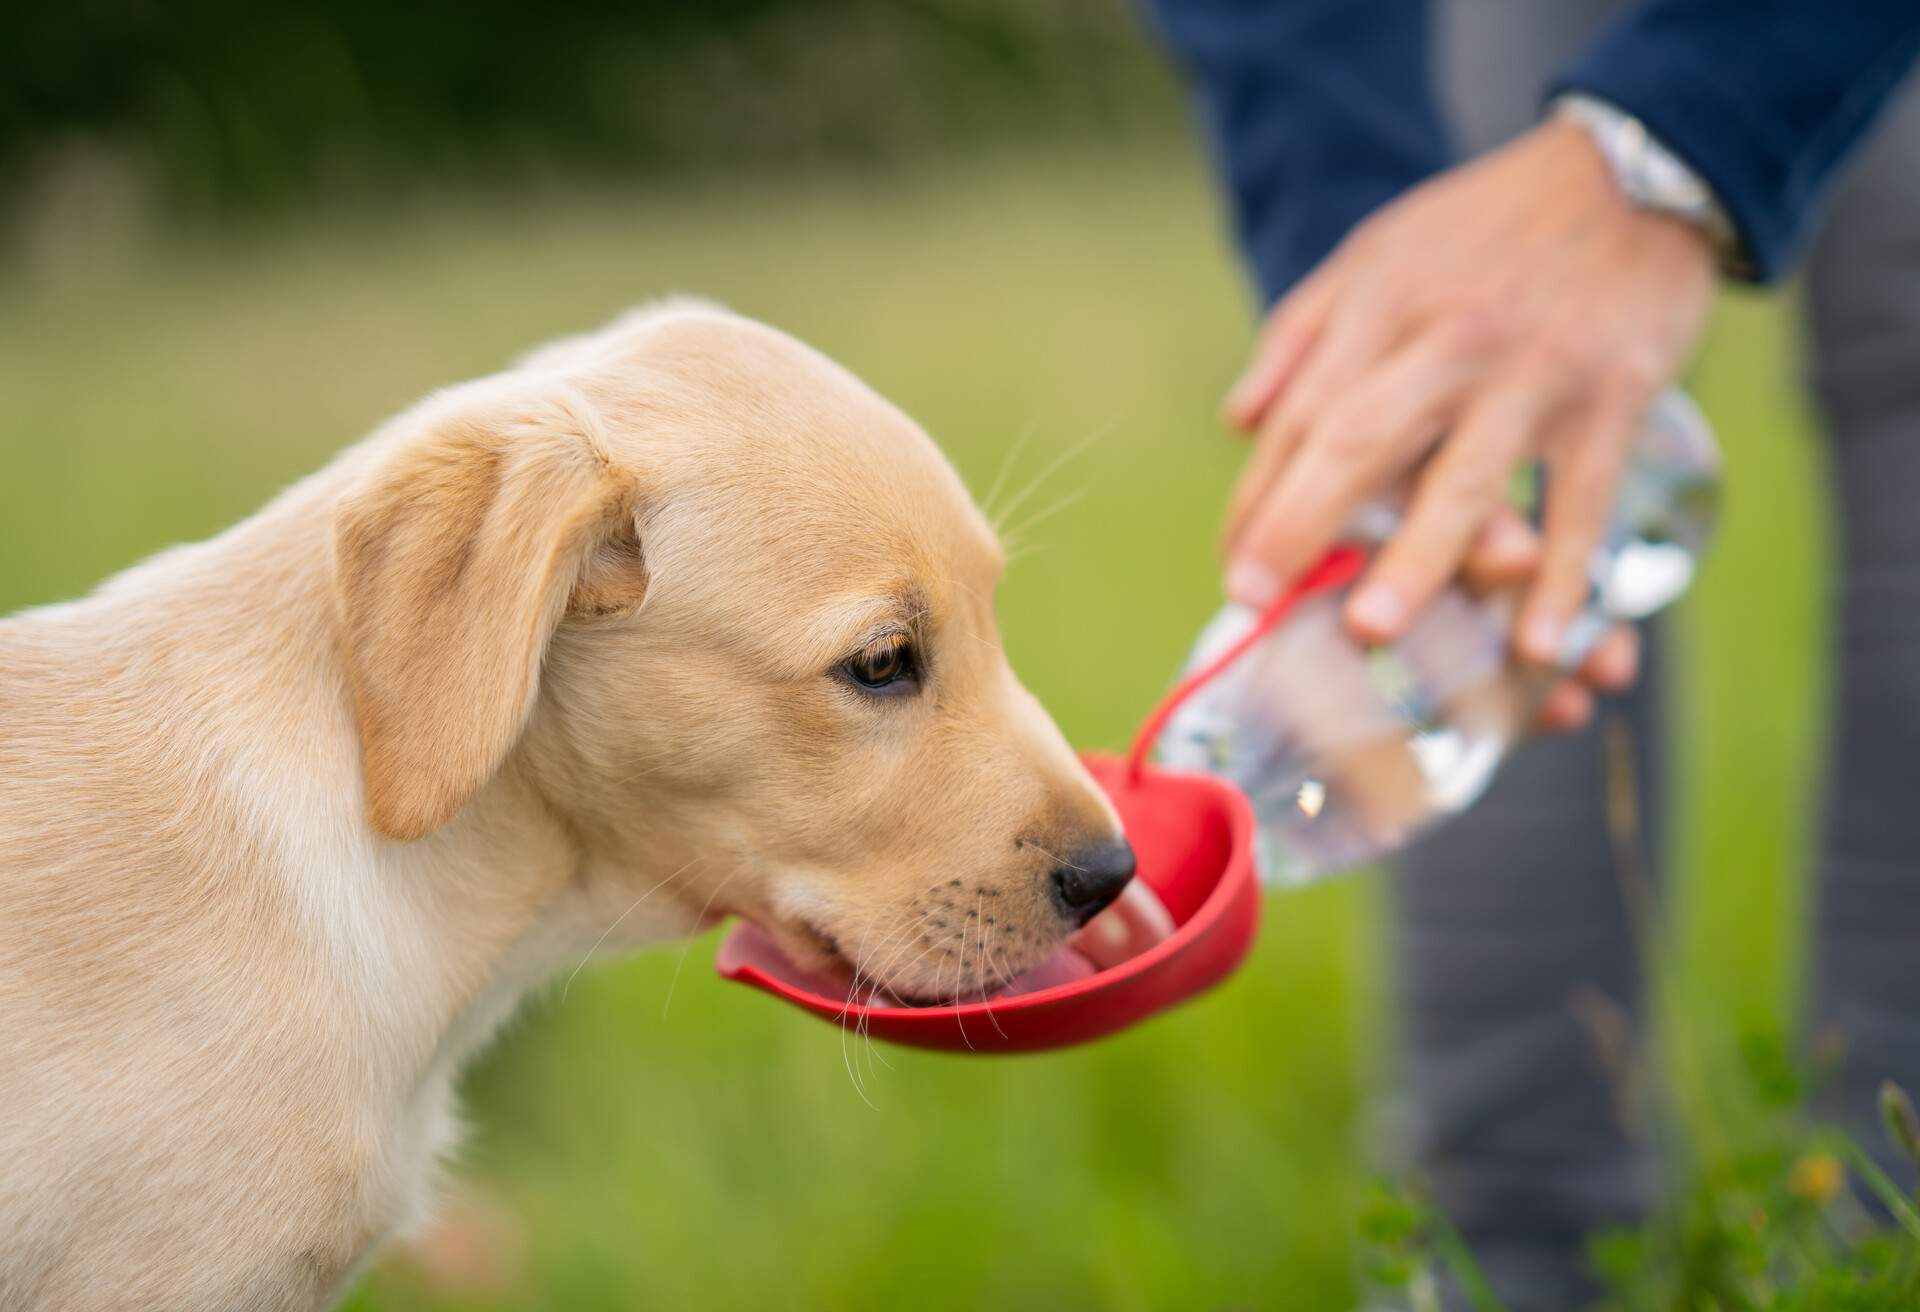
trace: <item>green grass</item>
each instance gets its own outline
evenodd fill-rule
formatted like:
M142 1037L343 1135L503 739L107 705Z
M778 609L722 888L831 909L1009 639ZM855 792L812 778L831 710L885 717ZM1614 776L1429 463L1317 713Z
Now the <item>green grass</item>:
M1000 607L1012 660L1078 745L1116 748L1162 687L1216 599L1215 521L1238 455L1210 418L1247 342L1249 318L1200 165L1179 155L1014 156L927 174L581 194L341 217L226 242L60 242L0 277L0 610L67 596L162 545L215 531L419 393L665 290L702 291L789 328L837 356L923 420L982 493L1004 465L1017 484L1085 440L1025 508L1052 508L1007 580ZM1352 1287L1351 1221L1371 1163L1367 1099L1387 1079L1380 889L1362 877L1272 900L1260 945L1236 980L1198 1003L1096 1048L991 1062L888 1051L857 1094L834 1030L711 976L709 940L582 975L566 1000L541 999L468 1081L474 1129L462 1171L527 1228L526 1284L495 1299L434 1294L396 1264L374 1270L355 1308L1338 1307ZM1733 468L1725 534L1685 619L1683 878L1673 901L1681 964L1669 993L1702 1052L1737 1030L1779 1030L1793 1003L1817 701L1815 450L1805 439L1780 312L1751 302L1724 308L1698 381Z

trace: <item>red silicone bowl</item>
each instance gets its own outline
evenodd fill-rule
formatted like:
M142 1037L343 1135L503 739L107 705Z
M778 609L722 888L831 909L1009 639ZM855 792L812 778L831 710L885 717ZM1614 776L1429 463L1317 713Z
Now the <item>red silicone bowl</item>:
M1177 927L1172 935L1136 957L1087 978L1027 994L946 1007L849 1006L844 997L815 993L782 977L781 960L764 935L750 925L737 925L722 945L714 965L722 976L752 985L851 1030L857 1028L875 1038L925 1048L977 1053L1030 1051L1062 1047L1101 1038L1194 996L1225 978L1245 956L1256 930L1260 904L1253 859L1254 816L1249 801L1237 788L1212 777L1142 768L1135 774L1120 759L1088 755L1084 763L1113 801L1136 853L1138 874L1163 903Z

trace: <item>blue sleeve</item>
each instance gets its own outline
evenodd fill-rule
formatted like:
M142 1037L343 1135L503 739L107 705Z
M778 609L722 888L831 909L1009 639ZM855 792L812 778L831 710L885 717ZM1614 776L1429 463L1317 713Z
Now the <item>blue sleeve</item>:
M1429 79L1427 0L1152 0L1164 36L1192 76L1229 192L1239 237L1266 300L1274 300L1312 268L1367 214L1448 163L1448 153Z
M1708 181L1736 224L1760 282L1777 278L1789 269L1830 176L1920 53L1920 0L1651 0L1630 10L1574 63L1549 91L1578 90L1600 97L1633 114Z

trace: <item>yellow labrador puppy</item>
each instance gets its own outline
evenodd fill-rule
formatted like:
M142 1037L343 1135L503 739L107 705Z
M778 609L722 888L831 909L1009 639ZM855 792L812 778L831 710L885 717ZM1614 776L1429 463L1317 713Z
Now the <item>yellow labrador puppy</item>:
M991 605L1001 554L954 472L916 425L830 361L776 331L705 305L673 302L540 351L509 371L434 394L219 538L163 553L78 600L0 620L0 1309L307 1309L328 1304L380 1241L419 1219L453 1130L453 1078L529 987L603 943L631 948L737 913L757 920L804 967L861 966L898 995L927 1000L990 986L1038 962L1121 889L1133 866L1111 809L1002 656ZM996 938L929 917L928 892L954 881L996 908Z

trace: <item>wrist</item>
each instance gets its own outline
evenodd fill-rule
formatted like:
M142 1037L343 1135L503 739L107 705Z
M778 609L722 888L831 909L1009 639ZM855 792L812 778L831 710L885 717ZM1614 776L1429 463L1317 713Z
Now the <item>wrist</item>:
M1544 140L1561 165L1556 171L1568 202L1595 214L1604 214L1610 224L1624 230L1637 230L1662 249L1681 252L1710 282L1721 268L1719 252L1709 234L1699 225L1679 217L1635 204L1622 190L1614 178L1606 157L1586 132L1574 122L1550 118L1533 129L1533 134Z
M1653 135L1637 117L1605 101L1575 91L1554 98L1548 121L1576 129L1603 162L1619 197L1633 209L1681 222L1703 238L1721 272L1744 277L1752 270L1749 258L1728 213L1713 190L1693 168Z

